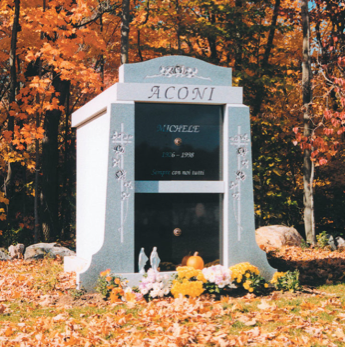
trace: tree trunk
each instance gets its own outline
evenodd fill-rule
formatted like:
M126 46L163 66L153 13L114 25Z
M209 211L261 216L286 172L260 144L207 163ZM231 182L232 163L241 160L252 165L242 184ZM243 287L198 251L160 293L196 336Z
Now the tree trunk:
M273 13L270 30L266 47L263 58L261 64L261 68L260 70L264 73L260 73L258 77L259 81L265 73L264 69L265 70L268 66L269 59L271 51L273 47L273 43L276 27L276 25L279 13L280 4L280 0L276 0ZM262 85L260 83L255 97L252 115L255 118L260 111L261 107L265 94L265 87Z
M242 52L243 50L241 36L242 15L242 0L235 0L235 5L238 10L237 12L237 16L236 20L238 24L235 35L236 35L235 54L235 63L234 68L236 73L240 72L242 68Z
M64 136L64 152L63 175L62 194L59 195L62 196L61 203L61 240L68 240L71 236L71 229L70 227L72 219L71 207L72 191L73 174L75 165L75 162L73 152L75 149L74 141L74 137L71 130L70 123L70 87L66 99L66 108Z
M140 32L139 28L137 31L137 41L138 55L140 59L141 63L143 60L143 58L141 50Z
M10 92L9 101L10 103L15 102L17 84L16 59L17 37L19 26L20 4L20 0L15 0L15 10L12 29L11 45L10 54ZM13 131L14 129L14 118L9 115L8 124L8 130Z
M210 57L211 59L211 63L218 65L219 63L219 61L217 49L217 43L216 39L212 33L207 39L208 41L211 53ZM213 27L215 24L216 20L215 15L210 12L208 18L209 16L209 20Z
M42 143L42 186L40 199L41 201L41 219L43 235L45 241L55 241L59 234L58 205L59 198L58 193L58 169L59 163L58 140L58 129L62 111L57 109L46 112L45 116L44 125L45 134ZM57 96L60 105L64 105L68 91L69 85L69 81L62 80L54 72L53 80L53 84L56 93L61 93Z
M35 141L35 174L34 187L35 191L34 202L34 218L35 222L34 231L34 242L38 244L40 237L40 232L39 205L39 195L40 161L40 142L37 138ZM41 116L37 111L36 118L36 129L41 125ZM40 58L38 69L38 73L40 80L42 77L42 61ZM46 2L47 1L43 0L43 13L46 9ZM40 97L37 92L36 100L38 104L40 101ZM40 36L43 41L44 35L42 31Z
M15 0L14 18L13 20L11 41L10 56L9 62L10 64L10 82L9 99L10 109L12 103L16 101L17 87L16 53L17 45L17 39L18 31L20 31L19 21L20 11L20 0ZM7 177L4 183L4 191L6 196L9 200L9 204L7 210L7 217L8 223L10 223L14 213L12 207L14 204L13 199L14 189L14 177L17 165L9 162L8 165ZM12 139L14 135L14 117L8 114L8 131L12 131ZM13 144L10 144L11 149Z
M128 58L129 42L129 21L130 23L129 14L130 16L129 10L130 0L123 0L122 3L122 15L121 36L121 64L125 64L129 62Z
M37 138L35 141L36 152L35 157L35 180L34 187L35 191L34 202L34 217L35 221L34 232L34 243L38 243L40 238L40 234L39 213L39 194L38 196L39 188L39 175L40 167L39 160L40 156L39 145L39 141ZM38 123L39 125L39 116L37 113L36 124Z
M101 53L100 58L100 64L101 76L102 84L101 91L105 90L104 89L104 63L105 63L104 59L104 55L105 54ZM101 15L100 18L100 30L103 35L103 15ZM66 113L66 117L68 116L69 110L69 108ZM69 101L69 96L67 100Z
M303 117L304 121L304 136L308 138L312 135L312 128L310 104L312 100L311 77L310 54L310 27L309 23L308 0L302 0L301 14L302 18L303 40L302 81L303 103L304 109L304 113ZM306 238L308 243L312 244L316 244L315 233L314 210L313 188L314 170L314 165L311 159L311 154L312 148L306 147L304 150L303 177L304 185L304 221Z

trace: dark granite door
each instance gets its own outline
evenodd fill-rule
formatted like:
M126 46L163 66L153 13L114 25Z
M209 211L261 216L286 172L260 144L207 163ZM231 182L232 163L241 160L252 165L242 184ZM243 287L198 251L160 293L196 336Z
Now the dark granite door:
M219 259L220 251L220 225L221 203L222 194L208 194L160 193L156 194L152 193L143 193L135 195L135 245L136 265L141 247L144 247L147 255L149 257L153 247L157 247L161 262L161 271L168 270L175 270L175 266L180 264L184 256L192 253L198 251L206 263L212 262ZM176 228L180 229L180 236L178 231Z

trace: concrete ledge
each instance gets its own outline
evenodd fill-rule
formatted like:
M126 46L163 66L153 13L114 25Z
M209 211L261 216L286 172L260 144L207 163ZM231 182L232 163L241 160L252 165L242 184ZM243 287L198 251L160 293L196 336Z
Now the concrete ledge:
M128 280L128 284L130 287L139 286L140 282L142 279L144 275L145 274L135 273L115 273L111 272L111 275L118 276L119 276L123 279L124 279ZM160 275L163 275L168 274L171 280L176 273L178 272L174 271L170 271L172 272L159 272Z

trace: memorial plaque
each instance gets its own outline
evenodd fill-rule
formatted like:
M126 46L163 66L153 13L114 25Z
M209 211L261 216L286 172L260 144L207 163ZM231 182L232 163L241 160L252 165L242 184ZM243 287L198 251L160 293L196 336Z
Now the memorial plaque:
M221 179L221 159L222 107L217 105L164 104L154 104L136 103L135 110L135 131L136 135L135 156L136 160L135 173L135 179L147 181L174 180L204 180L209 181Z
M201 255L206 263L212 262L220 258L220 217L222 201L221 194L177 194L173 193L161 194L149 194L136 194L135 199L135 255L138 256L142 246L149 252L156 246L159 251L159 255L161 259L161 270L171 270L181 263L183 257L196 251Z

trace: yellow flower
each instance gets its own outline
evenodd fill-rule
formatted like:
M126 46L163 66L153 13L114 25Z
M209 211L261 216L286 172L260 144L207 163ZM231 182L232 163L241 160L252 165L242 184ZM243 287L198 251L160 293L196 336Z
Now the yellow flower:
M181 294L184 296L195 297L200 296L204 291L203 285L203 281L189 281L189 278L183 278L181 283L179 280L174 280L173 283L171 290L172 295L176 298ZM187 270L183 269L182 272L185 270L187 272L186 275L187 277L192 274L191 270ZM179 272L179 275L181 272L181 268ZM195 276L190 276L193 277L197 277Z
M197 276L196 278L198 278L196 279L205 283L208 281L206 280L203 273L201 271Z
M249 292L253 292L255 290L253 288L249 288Z
M253 274L259 275L260 273L257 267L254 266L247 262L243 262L245 263L240 263L230 267L230 270L232 274L232 278L233 282L235 279L239 284L242 280L242 276L244 276L248 278Z
M278 279L286 274L286 272L278 272L274 273L274 274L270 282L273 284L278 282Z
M268 288L269 285L266 283L264 285L265 288Z

